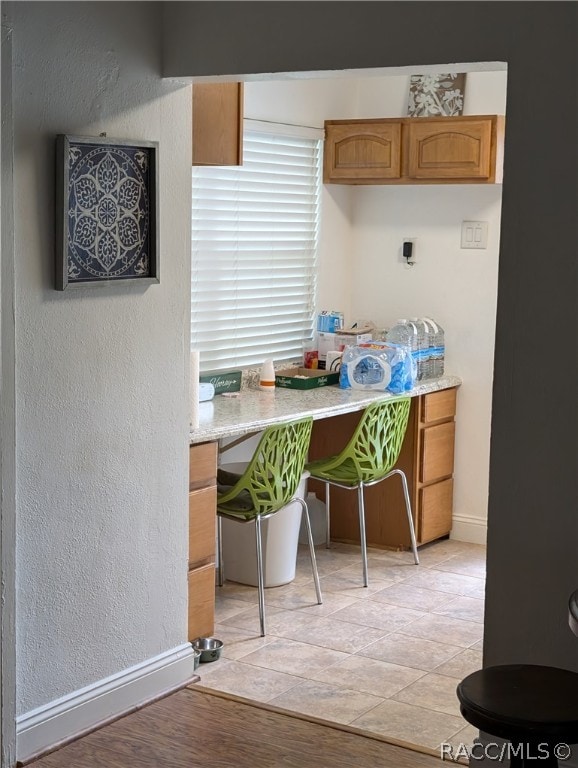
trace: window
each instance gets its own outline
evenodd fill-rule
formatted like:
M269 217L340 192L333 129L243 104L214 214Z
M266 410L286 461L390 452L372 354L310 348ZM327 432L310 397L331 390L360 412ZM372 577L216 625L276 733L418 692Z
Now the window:
M302 341L312 336L314 328L316 256L319 227L321 132L315 129L293 129L294 135L284 135L288 128L273 125L275 134L267 123L257 131L248 127L245 120L243 167L194 167L192 182L192 286L191 345L200 351L201 367L205 371L237 366L260 365L266 357L279 361L302 356Z

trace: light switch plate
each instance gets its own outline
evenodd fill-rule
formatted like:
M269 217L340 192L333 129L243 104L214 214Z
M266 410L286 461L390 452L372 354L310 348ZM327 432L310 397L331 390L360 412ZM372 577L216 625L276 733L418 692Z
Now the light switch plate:
M461 249L486 249L488 236L488 222L472 221L463 221L461 231Z

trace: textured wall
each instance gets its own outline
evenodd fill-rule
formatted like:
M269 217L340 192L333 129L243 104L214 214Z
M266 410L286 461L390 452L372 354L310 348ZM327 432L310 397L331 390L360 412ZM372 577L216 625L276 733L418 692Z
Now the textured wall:
M179 645L186 637L188 418L186 383L189 311L190 125L190 88L160 80L160 11L157 3L39 3L14 3L14 51L16 260L17 491L17 576L18 712L22 713ZM97 135L104 131L110 136L160 141L160 285L81 289L60 293L53 290L54 196L54 134Z
M286 3L240 2L198 3L166 2L164 74L200 75L321 70L481 61L508 62L507 127L503 193L491 447L485 659L490 663L530 660L578 669L576 641L567 624L567 598L578 582L577 562L578 532L576 466L578 422L574 386L563 387L563 381L575 382L578 346L576 342L576 201L577 149L575 131L578 64L578 6L573 3L526 3L522 19L519 3L466 2L290 2ZM560 362L555 370L545 359Z
M161 19L154 3L15 3L15 96L16 322L18 449L18 666L20 713L179 644L185 635L186 575L186 366L189 260L190 110L187 90L159 80ZM575 145L577 7L571 3L528 3L521 25L518 3L243 3L166 3L167 75L330 69L477 60L508 61L508 123L500 263L490 491L486 661L495 662L534 660L576 668L576 642L566 624L565 602L576 581L576 399L571 387L560 389L537 354L546 349L571 372L576 364ZM52 290L53 204L53 138L56 133L101 133L161 140L161 284L145 291L131 287L58 294ZM566 333L552 332L552 316Z

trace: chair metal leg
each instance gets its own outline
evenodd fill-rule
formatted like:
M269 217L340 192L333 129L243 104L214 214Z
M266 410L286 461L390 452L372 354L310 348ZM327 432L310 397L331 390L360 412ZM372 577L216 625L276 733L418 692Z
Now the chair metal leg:
M415 532L413 520L410 500L406 475L402 470L395 470L393 471L401 476L407 514L409 526L412 549L414 557L415 564L419 565L419 560L416 542Z
M218 563L218 586L222 588L224 581L224 574L223 551L222 526L222 519L220 515L217 515L217 539Z
M358 487L358 508L359 516L360 538L363 569L363 586L368 588L368 572L367 551L364 504L364 487L362 482Z
M306 502L302 499L295 499L301 504L305 517L306 526L309 545L311 563L317 599L317 604L322 605L322 599L318 571L316 560L314 544L310 519L308 508Z
M264 588L263 558L262 551L261 519L258 515L255 519L256 545L258 580L259 615L260 621L260 636L265 637L265 611Z
M330 547L330 485L326 481L325 486L326 515L326 548L329 549Z

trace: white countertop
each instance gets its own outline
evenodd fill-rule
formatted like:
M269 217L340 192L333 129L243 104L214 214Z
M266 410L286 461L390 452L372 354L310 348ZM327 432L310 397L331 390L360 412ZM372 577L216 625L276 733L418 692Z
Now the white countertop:
M274 393L250 388L242 389L234 399L217 394L212 401L200 403L199 427L190 432L190 444L238 436L259 431L270 425L309 416L316 420L363 409L373 401L398 396L382 392L342 389L337 384L310 390L294 390L276 387ZM447 375L438 379L428 380L418 385L407 394L412 397L458 386L462 383L459 377Z

